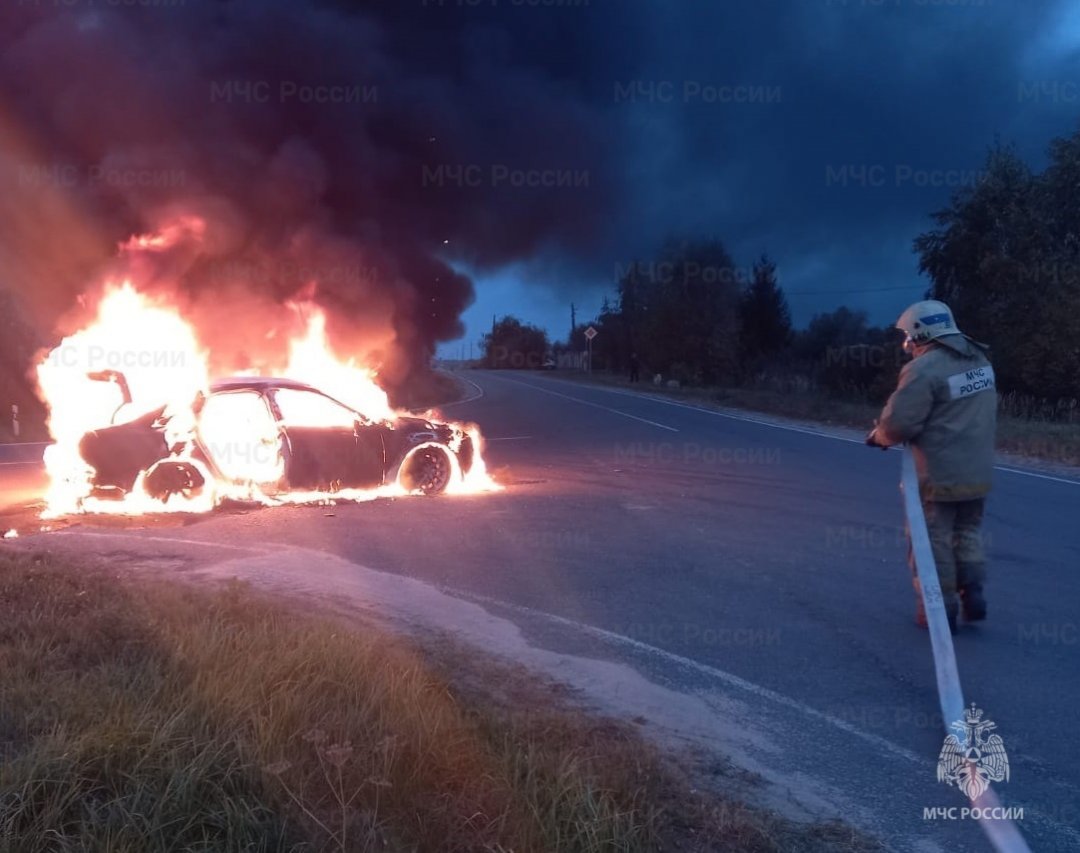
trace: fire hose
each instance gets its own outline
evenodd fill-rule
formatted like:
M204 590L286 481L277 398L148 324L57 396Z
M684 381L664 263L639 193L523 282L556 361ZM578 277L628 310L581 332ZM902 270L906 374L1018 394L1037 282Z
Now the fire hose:
M928 625L935 668L939 700L947 734L950 721L963 720L965 706L954 649L920 496L914 459L910 448L904 447L902 455L902 473L901 486L911 539L911 544ZM1030 853L1029 847L1013 821L1006 819L982 819L979 823L995 850L1001 853ZM971 801L973 807L986 810L1002 808L993 787L988 787L977 799ZM995 814L1000 812L983 810L982 814Z

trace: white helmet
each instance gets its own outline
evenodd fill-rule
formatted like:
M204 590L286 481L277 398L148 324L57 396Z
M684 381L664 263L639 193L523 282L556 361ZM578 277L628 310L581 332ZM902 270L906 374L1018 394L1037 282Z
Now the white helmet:
M922 344L944 336L961 334L957 327L951 310L945 303L934 300L917 302L905 310L896 323L896 327L906 334L905 344Z

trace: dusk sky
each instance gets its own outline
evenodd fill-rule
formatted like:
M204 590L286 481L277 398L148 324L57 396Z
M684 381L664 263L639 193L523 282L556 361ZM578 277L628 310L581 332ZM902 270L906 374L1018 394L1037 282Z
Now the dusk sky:
M720 239L744 273L764 251L774 259L797 326L841 304L867 311L874 323L887 323L926 289L910 245L957 188L974 183L988 149L999 138L1039 168L1051 138L1075 131L1080 102L1080 8L1066 0L760 0L754 3L639 0L279 0L129 4L76 1L0 6L4 138L0 147L0 203L21 230L0 236L7 286L22 295L44 328L74 304L121 242L185 212L208 222L207 240L193 241L154 274L212 306L224 285L283 303L317 280L319 297L354 340L368 341L388 364L467 354L497 315L514 314L564 339L572 301L581 322L592 318L632 260L650 260L665 237Z
M595 157L615 170L616 200L596 241L580 254L552 254L476 275L476 301L466 312L466 350L490 325L492 314L515 313L563 339L569 326L569 302L576 302L579 321L593 316L629 259L648 258L664 235L719 237L742 269L765 250L774 258L797 325L842 303L867 311L874 323L888 323L926 288L910 246L914 237L931 226L930 213L946 204L956 188L974 181L995 138L1014 144L1029 164L1040 168L1050 138L1075 131L1080 103L1080 7L1068 2L916 2L912 0L831 0L743 3L594 2L587 5L519 5L503 11L511 31L527 39L534 20L566 36L544 50L535 47L530 60L546 70L607 131L577 163L548 162L553 170L595 165ZM462 344L444 345L444 355L460 355Z

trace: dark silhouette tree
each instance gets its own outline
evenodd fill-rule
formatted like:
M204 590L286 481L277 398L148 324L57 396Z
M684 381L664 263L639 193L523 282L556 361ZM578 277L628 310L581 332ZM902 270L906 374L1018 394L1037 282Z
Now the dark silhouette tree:
M830 348L844 347L867 342L868 332L867 314L862 311L854 311L844 305L831 312L815 314L806 329L796 333L794 340L794 349L797 356L804 361L817 362L827 357Z
M1011 147L996 145L988 154L982 181L955 194L948 207L934 214L935 228L914 240L921 270L931 279L928 295L949 303L962 330L991 344L999 387L1049 398L1076 397L1080 362L1080 204L1076 188L1080 180L1080 132L1051 142L1049 167L1041 174L1034 174Z
M764 361L785 352L791 343L793 332L790 311L784 294L777 281L775 264L764 253L754 266L751 281L742 294L740 302L740 357L744 372L753 371Z
M739 284L733 261L722 244L714 240L680 241L669 239L654 262L634 262L619 282L617 307L599 320L612 334L604 346L614 369L627 369L631 352L636 354L645 373L659 373L690 383L709 384L732 379L737 372L738 352L738 310Z
M482 337L482 348L485 367L496 369L539 369L550 346L546 333L538 327L525 323L513 316L505 316L500 320L493 322L492 331Z

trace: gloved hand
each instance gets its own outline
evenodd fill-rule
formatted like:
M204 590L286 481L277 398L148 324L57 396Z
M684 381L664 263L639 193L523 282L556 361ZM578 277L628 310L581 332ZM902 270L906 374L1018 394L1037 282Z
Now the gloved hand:
M865 441L866 445L872 447L877 447L883 450L889 450L889 445L883 442L877 435L877 430L876 426L867 435Z

